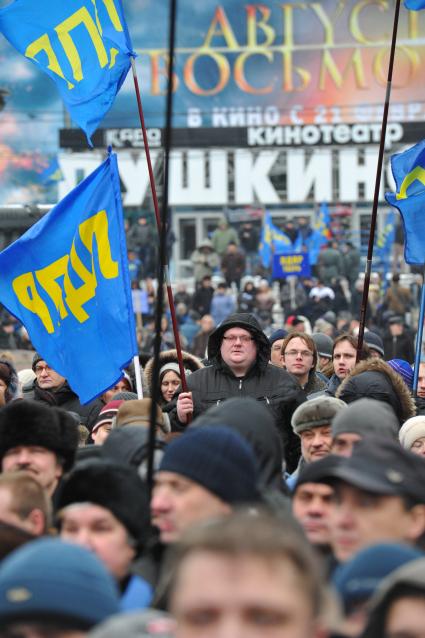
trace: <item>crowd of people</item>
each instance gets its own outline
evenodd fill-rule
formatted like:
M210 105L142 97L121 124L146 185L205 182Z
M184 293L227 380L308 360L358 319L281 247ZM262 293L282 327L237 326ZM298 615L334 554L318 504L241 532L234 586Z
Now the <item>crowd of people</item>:
M425 604L425 358L419 365L417 390L413 390L414 334L411 321L417 294L403 286L397 271L386 289L373 280L363 345L358 348L359 272L349 278L339 272L296 281L290 291L286 281L271 286L269 280L245 275L255 265L256 251L240 250L232 229L225 225L194 252L223 255L208 265L194 255L194 288L179 284L174 293L183 345L182 362L186 382L185 389L168 317L164 315L158 378L154 378L152 310L158 290L153 281L136 277L134 291L149 290L141 303L140 350L143 396L138 398L132 364L114 386L84 406L66 380L37 352L32 353L32 368L16 370L13 349L3 351L0 363L0 638L68 638L125 636L179 638L423 638ZM243 256L239 280L229 276L228 255ZM22 328L4 313L7 335L17 337ZM154 406L155 439L151 450L148 430ZM151 459L154 467L153 485L146 483ZM159 396L156 406L151 405L156 383ZM218 284L214 272L222 268ZM137 234L147 234L142 223Z

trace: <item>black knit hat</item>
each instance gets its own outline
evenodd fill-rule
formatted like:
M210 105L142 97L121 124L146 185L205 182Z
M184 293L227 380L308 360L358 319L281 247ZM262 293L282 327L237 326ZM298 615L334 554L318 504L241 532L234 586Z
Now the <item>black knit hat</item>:
M10 403L0 410L0 463L7 450L21 446L38 446L43 447L57 454L62 462L64 470L67 471L72 467L79 439L78 427L73 417L64 410L54 407L49 407L38 402L27 400L17 400Z
M103 507L111 512L124 526L133 538L139 543L147 540L150 530L149 500L147 486L133 468L103 460L92 460L77 467L63 481L59 495L57 506L57 511L75 503L92 503Z
M252 448L239 434L225 426L203 426L186 432L180 437L172 441L167 447L159 467L159 471L173 472L189 478L217 496L225 502L231 504L239 504L253 502L258 500L257 484L258 480L258 469Z
M369 349L377 351L384 358L384 344L382 339L379 334L370 331L364 332L364 340L369 347Z

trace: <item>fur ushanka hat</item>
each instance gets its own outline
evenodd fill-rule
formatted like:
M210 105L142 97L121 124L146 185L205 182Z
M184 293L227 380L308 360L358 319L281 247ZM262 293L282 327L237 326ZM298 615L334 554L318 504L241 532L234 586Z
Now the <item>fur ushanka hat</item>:
M64 480L61 487L57 504L58 512L70 505L78 503L90 503L98 505L110 511L125 527L140 547L146 541L150 533L149 496L147 487L134 468L119 464L106 460L94 460L76 467Z
M27 400L18 400L10 403L0 410L0 464L7 450L21 446L38 446L43 447L55 453L58 457L66 472L72 467L79 440L78 427L73 417L64 410L54 407L49 407L38 402Z

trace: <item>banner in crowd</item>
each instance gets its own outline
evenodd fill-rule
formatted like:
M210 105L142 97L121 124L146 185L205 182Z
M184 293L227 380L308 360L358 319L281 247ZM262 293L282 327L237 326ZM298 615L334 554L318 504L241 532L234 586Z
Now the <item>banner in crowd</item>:
M96 3L89 0L68 0L62 3L55 0L19 0L0 11L0 30L13 46L52 78L73 119L85 132L89 141L92 134L111 106L130 68L130 56L134 55L120 0L110 0Z
M413 265L425 265L425 217L424 213L425 205L425 139L402 153L395 154L391 158L391 167L396 186L396 193L386 193L385 197L388 203L398 209L402 217L404 229L405 241L404 255L406 263Z
M306 253L294 253L282 254L275 254L273 258L272 279L282 279L294 274L299 277L310 277L311 273L308 254Z
M122 370L137 352L134 319L131 297L119 179L116 156L110 153L108 158L45 216L9 247L0 254L0 302L24 324L35 348L52 368L66 378L83 403L88 402L115 383L122 375Z

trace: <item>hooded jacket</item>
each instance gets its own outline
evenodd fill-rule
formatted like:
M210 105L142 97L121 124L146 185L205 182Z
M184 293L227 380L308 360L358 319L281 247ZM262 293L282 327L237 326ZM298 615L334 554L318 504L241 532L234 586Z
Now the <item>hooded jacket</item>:
M293 412L306 398L305 393L287 371L269 363L270 355L270 343L253 315L246 313L235 313L224 320L211 334L208 343L208 358L211 365L195 372L187 378L188 391L191 391L194 405L194 419L208 409L232 397L242 398L249 396L265 404L272 413L275 425L280 433L288 470L292 471L297 466L300 450L299 438L292 432L291 417ZM257 358L244 377L236 377L230 367L225 364L221 357L220 349L224 333L231 327L240 327L250 332L257 344ZM181 431L186 426L178 420L176 405L180 388L172 401L173 408L170 413L171 428L175 431Z
M388 403L393 409L399 421L400 425L409 418L415 415L416 410L414 402L406 385L402 379L386 362L379 359L368 359L359 363L342 382L337 391L335 396L341 399L347 403L351 403L356 400L365 397Z
M191 373L204 367L202 362L195 356L185 351L182 351L183 368ZM144 370L144 374L148 388L149 396L152 396L153 386L154 359L152 356L146 364ZM161 352L159 356L160 362L159 369L167 363L178 363L177 350L173 349ZM162 407L166 402L162 399L162 394L158 402ZM191 375L187 374L187 378Z

